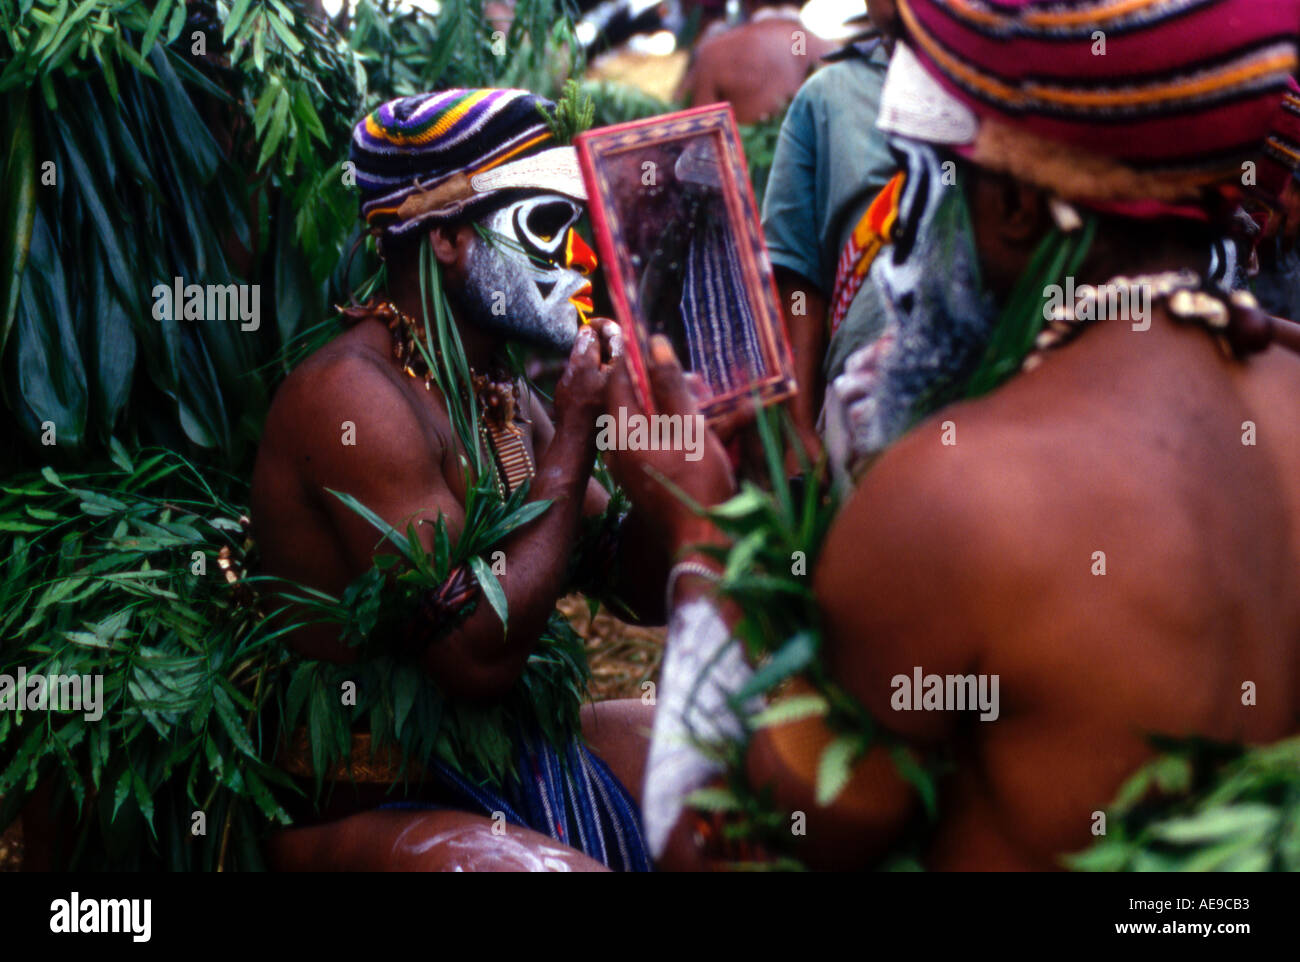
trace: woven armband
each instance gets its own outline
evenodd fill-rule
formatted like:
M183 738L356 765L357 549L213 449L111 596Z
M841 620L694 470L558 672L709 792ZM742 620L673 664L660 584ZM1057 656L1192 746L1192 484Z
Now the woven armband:
M422 647L450 632L463 618L466 606L477 597L480 589L479 583L467 566L462 564L453 568L442 583L424 592L419 598L414 617L410 640L413 647Z

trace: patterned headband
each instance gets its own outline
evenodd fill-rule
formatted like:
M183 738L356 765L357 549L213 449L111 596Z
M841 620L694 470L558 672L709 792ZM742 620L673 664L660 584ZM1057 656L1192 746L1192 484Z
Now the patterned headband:
M350 152L362 198L361 215L371 229L398 236L421 226L468 218L493 205L504 191L528 190L561 193L582 201L586 197L571 148L541 149L552 136L542 111L551 112L555 104L528 91L509 89L451 89L387 101L355 125Z
M1277 101L1299 61L1300 0L899 0L899 11L913 59L930 83L929 97L945 109L934 115L934 136L927 135L926 119L902 95L891 98L909 136L951 145L960 155L1072 195L1120 202L1148 200L1172 202L1194 196L1201 187L1241 175L1241 162L1256 153L1265 139ZM891 100L887 85L880 126L890 129ZM924 87L913 75L909 88Z
M1300 177L1300 85L1293 78L1276 109L1270 131L1259 157L1258 188L1269 201L1276 205L1290 180Z

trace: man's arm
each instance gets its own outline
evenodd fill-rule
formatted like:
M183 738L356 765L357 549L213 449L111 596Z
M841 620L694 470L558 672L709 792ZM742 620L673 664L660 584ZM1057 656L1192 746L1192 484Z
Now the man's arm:
M824 293L807 279L784 267L776 266L774 271L787 331L791 342L798 393L791 402L791 415L805 447L814 461L821 448L816 426L824 389L822 370L827 347L826 326L827 303Z
M306 485L326 510L354 577L368 569L377 551L390 551L373 528L325 489L349 493L401 531L413 520L422 544L432 550L435 521L442 515L454 539L464 523L463 507L446 478L460 469L450 426L444 419L435 438L387 373L369 359L350 358L334 364L313 396L312 417L303 419L302 464ZM529 501L551 500L548 511L501 543L506 571L499 578L508 602L509 626L505 629L490 605L480 601L472 615L449 634L425 641L422 664L447 692L469 697L496 697L508 690L517 678L559 595L577 528L593 455L593 408L586 402L563 406L557 438L539 458ZM339 424L353 422L355 445L341 445ZM586 357L579 379L599 360ZM589 383L579 389L592 393Z
M826 322L828 293L819 287L822 273L819 226L817 221L818 173L817 140L814 132L817 121L818 84L809 83L796 95L782 124L764 197L762 223L773 264L786 329L790 339L799 394L791 401L791 413L804 444L814 459L821 450L815 427L823 394L822 367L827 348Z
M918 426L875 462L840 512L830 530L814 574L814 586L826 628L824 651L830 676L858 699L883 726L922 745L945 739L964 716L950 711L908 711L895 709L896 677L905 676L910 684L917 668L925 675L963 675L976 671L985 648L983 611L989 604L1001 570L1015 563L1010 553L998 553L1004 539L995 505L1000 501L984 488L986 472L970 473L970 453L943 444L939 420L930 420ZM911 693L918 704L921 692Z
M800 858L811 868L821 870L847 870L864 867L880 856L906 827L916 807L916 790L899 772L889 747L878 744L857 761L840 795L827 806L817 801L817 786L822 755L837 736L821 718L813 717L759 729L750 740L745 762L748 781L756 790L768 790L778 811L805 813L805 835L799 848ZM692 573L679 577L673 599L673 610L713 598L712 581ZM677 536L682 545L725 542L720 532L703 525L691 533ZM712 601L718 620L730 630L742 615L732 604ZM789 682L781 698L797 697L814 691L807 681L798 676ZM677 840L685 835L691 816L686 812L671 835ZM693 639L669 637L669 644L691 644ZM678 840L674 857L679 857L683 847ZM688 551L687 557L700 559Z
M752 741L748 761L750 781L756 786L772 785L776 802L788 811L803 810L809 817L809 834L817 836L806 852L810 861L832 867L846 859L859 865L884 848L901 830L911 813L914 794L885 751L877 748L858 763L844 795L828 809L815 805L816 770L822 751L833 736L819 718L766 730ZM701 504L717 504L735 490L726 457L717 438L710 434L705 446L705 457L697 464L687 464L671 452L614 452L610 457L612 469L646 516L654 519L671 552L716 570L716 563L690 548L702 544L726 545L726 538L710 523L693 515L654 475L666 477ZM667 341L657 337L652 344L649 376L658 411L690 414L696 407ZM675 582L672 601L674 614L711 598L715 586L711 578L686 569ZM610 389L610 408L624 405L636 411L638 403L625 370L614 374ZM714 631L726 635L740 614L733 607L713 602ZM669 648L706 646L717 640L675 635L670 627ZM686 818L670 834L677 841L690 836Z
M672 562L653 523L633 507L617 533L616 554L612 560L612 570L601 574L609 576L605 583L609 594L631 610L613 610L615 615L642 625L663 625L666 618L663 595L667 575ZM546 451L556 434L556 430L542 404L534 397L530 404L530 415L534 423L534 439L537 451ZM609 503L610 495L597 479L591 478L588 483L582 513L586 517L593 517L605 511ZM600 598L603 603L611 598Z

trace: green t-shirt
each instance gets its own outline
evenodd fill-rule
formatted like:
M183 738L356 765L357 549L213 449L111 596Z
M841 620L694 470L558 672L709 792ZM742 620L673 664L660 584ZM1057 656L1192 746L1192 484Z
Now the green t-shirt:
M876 121L888 56L879 44L866 56L857 55L821 68L806 81L791 104L781 128L763 204L763 226L772 263L798 274L817 286L828 299L832 295L839 254L872 199L896 172L896 165ZM869 282L861 288L829 346L824 366L828 379L840 374L847 356L879 335L885 319L878 293Z

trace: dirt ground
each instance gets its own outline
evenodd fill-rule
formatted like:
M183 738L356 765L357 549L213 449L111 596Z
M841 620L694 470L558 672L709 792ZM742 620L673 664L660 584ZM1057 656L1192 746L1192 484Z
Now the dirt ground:
M632 87L666 102L674 99L679 85L689 66L689 52L682 50L666 55L657 55L620 50L601 56L589 69L587 75L588 79L617 82Z
M602 608L592 620L584 597L574 594L561 599L557 606L584 639L592 675L589 688L594 701L641 696L643 683L657 680L665 633L664 628L643 628L630 625L614 617Z
M558 606L585 640L592 674L590 689L592 698L597 701L641 696L643 682L657 680L665 629L650 629L631 626L613 617L601 609L593 620L581 595L572 595L560 600ZM0 837L0 872L20 870L22 855L22 830L19 821Z

